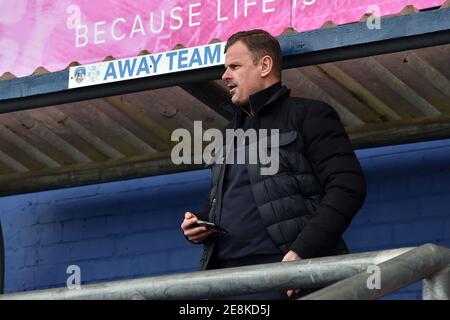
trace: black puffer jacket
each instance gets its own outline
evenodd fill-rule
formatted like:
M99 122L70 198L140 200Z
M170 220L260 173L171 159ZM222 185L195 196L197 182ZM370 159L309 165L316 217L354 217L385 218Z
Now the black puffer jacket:
M279 140L279 150L280 160L278 173L274 175L261 175L259 164L247 164L248 171L256 206L269 235L284 255L291 249L303 258L307 258L346 253L347 249L341 237L353 218L364 202L366 193L366 183L359 163L353 151L351 144L335 110L323 102L301 98L289 97L290 90L283 86L279 87L267 102L257 108L254 129L278 129L280 133ZM226 165L214 164L212 168L212 186L202 211L198 213L198 217L218 223L221 211L223 182ZM211 237L204 245L204 251L201 262L201 270L206 269L213 250L215 241L221 237ZM242 110L238 109L234 118L226 128L235 128L243 115ZM250 96L250 107L253 102Z

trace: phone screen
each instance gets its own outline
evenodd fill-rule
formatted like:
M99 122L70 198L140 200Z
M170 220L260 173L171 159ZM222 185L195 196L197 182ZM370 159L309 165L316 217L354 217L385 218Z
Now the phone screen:
M196 227L203 226L209 229L222 234L227 234L228 232L228 231L221 227L213 223L207 221L199 220L198 219L197 223L193 224L193 227Z

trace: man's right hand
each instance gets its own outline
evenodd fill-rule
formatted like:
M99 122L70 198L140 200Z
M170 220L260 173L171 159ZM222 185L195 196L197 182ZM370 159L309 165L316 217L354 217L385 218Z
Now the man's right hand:
M214 232L214 231L209 230L205 227L201 226L202 227L192 227L192 225L198 221L198 219L194 214L190 212L186 212L185 217L181 225L181 229L182 229L185 236L191 241L195 243L200 243L204 241L211 236Z

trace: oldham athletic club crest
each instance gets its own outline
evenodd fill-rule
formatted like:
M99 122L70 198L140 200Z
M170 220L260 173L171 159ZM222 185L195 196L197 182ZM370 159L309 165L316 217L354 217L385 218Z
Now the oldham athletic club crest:
M77 67L75 71L74 77L77 82L80 83L85 79L86 75L86 68L84 67Z

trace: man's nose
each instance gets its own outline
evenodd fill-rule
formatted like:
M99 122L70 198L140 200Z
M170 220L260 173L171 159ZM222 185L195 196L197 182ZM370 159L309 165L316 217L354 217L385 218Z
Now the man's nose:
M229 74L228 69L226 69L222 76L222 80L226 80L231 78L230 77Z

